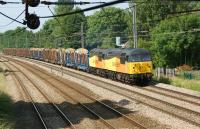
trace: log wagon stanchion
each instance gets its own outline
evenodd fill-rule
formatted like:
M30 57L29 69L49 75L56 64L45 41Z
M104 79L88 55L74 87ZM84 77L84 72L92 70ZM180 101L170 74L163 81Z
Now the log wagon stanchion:
M60 52L59 50L60 54L60 64L61 76L63 76L63 54L62 56L63 52L62 54L62 48L59 48Z

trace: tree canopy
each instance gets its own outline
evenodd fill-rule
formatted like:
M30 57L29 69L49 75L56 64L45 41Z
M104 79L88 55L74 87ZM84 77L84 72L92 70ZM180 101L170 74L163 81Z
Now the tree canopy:
M198 65L200 64L200 56L196 56L199 55L200 43L200 36L198 30L200 27L200 19L199 15L195 14L192 15L184 16L166 20L162 21L159 25L152 29L151 34L152 45L151 49L153 54L154 54L154 61L157 66L164 66L175 67L185 63L191 65L191 66Z
M88 17L87 24L88 30L87 28L86 37L87 35L86 39L87 45L89 48L99 47L104 48L113 48L117 47L115 45L116 37L120 37L122 38L122 42L124 42L128 41L128 25L127 21L128 13L122 10L122 9L111 7L107 7L109 8L104 8L97 12L93 15Z

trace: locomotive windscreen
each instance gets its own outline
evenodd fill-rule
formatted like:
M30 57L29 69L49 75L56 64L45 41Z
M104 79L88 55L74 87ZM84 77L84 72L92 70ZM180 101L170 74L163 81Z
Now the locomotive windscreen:
M140 54L135 54L130 56L129 58L129 62L139 62L142 61L140 62L145 61L151 61L151 57L149 53L144 53Z

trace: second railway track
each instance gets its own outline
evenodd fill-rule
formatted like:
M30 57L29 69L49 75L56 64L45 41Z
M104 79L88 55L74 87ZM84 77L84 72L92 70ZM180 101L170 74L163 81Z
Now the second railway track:
M192 95L181 92L179 92L177 91L164 88L155 86L149 86L151 87L142 88L145 90L155 93L169 97L174 98L178 100L182 101L195 105L200 106L200 97L196 96L192 96Z

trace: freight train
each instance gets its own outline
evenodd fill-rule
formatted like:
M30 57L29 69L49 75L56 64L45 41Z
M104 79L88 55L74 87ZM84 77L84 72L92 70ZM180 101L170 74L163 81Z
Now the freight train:
M136 48L136 49L129 48L125 49L100 49L96 48L89 51L83 48L76 49L70 48L66 49L62 48L63 49L35 48L6 48L2 50L5 55L9 55L23 57L30 58L47 62L55 64L61 64L64 66L84 71L97 75L126 83L147 83L151 81L153 75L152 72L152 62L150 54L148 50Z

